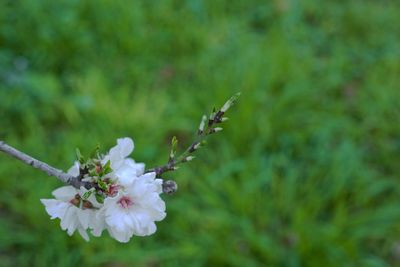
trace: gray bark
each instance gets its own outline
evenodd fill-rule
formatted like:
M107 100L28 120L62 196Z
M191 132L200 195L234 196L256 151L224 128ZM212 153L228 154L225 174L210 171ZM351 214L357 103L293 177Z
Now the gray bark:
M74 186L75 188L79 188L85 184L79 180L78 177L75 177L51 166L28 155L8 145L3 141L0 140L0 151L1 151L25 163L46 173L50 176L56 177L61 181L67 184Z

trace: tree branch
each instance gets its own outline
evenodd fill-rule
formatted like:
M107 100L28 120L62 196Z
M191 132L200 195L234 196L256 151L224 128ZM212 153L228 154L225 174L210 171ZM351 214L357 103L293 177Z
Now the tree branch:
M195 157L189 156L204 144L205 139L210 135L222 130L222 127L214 127L218 124L222 123L228 119L223 117L228 109L235 103L240 95L240 93L238 93L233 96L224 104L222 108L217 111L216 112L215 108L209 117L203 115L201 122L199 126L195 140L191 144L179 157L175 158L175 150L174 146L177 144L176 139L172 139L172 144L171 153L168 162L164 165L153 168L145 171L145 173L150 172L155 172L157 177L161 177L163 173L176 170L178 168L177 165L184 163L193 159Z
M82 186L88 186L86 182L82 182L78 177L75 177L64 172L49 165L30 156L8 145L3 141L0 140L0 151L1 151L25 163L46 173L50 176L56 177L61 181L65 183L73 186L78 189Z
M51 166L28 155L16 149L11 146L6 144L5 142L0 140L0 151L1 151L23 162L28 165L40 170L46 173L50 176L56 177L61 181L74 187L78 189L83 186L87 189L97 186L94 183L81 181L81 176L75 177ZM164 193L168 194L172 194L176 192L177 188L177 184L172 180L163 181L162 187Z

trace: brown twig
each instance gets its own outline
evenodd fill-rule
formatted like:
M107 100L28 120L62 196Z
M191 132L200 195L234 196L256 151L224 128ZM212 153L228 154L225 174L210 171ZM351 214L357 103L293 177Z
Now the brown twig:
M192 160L194 158L190 155L197 150L204 142L207 136L222 130L222 127L215 127L217 123L218 125L228 119L223 117L225 113L237 100L241 93L236 94L227 101L222 108L217 111L214 109L210 116L208 118L204 115L202 119L194 141L180 156L176 158L170 156L175 154L172 150L167 164L144 171L147 172L155 172L157 177L161 177L162 174L166 172L177 170L179 164ZM171 145L174 146L174 144ZM174 148L171 149L174 150Z

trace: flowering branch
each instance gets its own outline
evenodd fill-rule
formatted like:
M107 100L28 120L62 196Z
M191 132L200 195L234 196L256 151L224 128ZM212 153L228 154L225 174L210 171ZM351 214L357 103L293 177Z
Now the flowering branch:
M164 165L147 170L146 169L146 173L151 172L155 172L157 177L161 177L163 173L176 170L179 168L178 165L192 160L195 158L192 154L200 148L206 144L206 138L210 135L221 131L224 129L221 127L217 127L215 126L229 119L227 117L223 117L226 112L237 100L241 93L238 93L233 96L224 104L222 108L217 111L214 109L212 113L209 116L203 115L194 141L191 144L182 154L176 157L176 150L178 141L175 136L172 138L171 145L171 150L168 162Z
M61 228L71 235L77 230L85 240L89 240L89 234L99 237L105 229L114 238L121 242L128 242L132 236L145 236L153 234L156 230L155 222L163 220L166 215L166 206L160 195L161 193L172 194L177 190L177 185L174 181L159 179L164 172L178 170L178 165L194 159L193 153L205 144L206 138L210 135L222 130L218 125L227 120L224 114L236 101L240 94L236 94L227 101L219 111L215 110L208 116L203 115L195 139L187 149L180 155L176 156L178 139L172 137L171 148L168 162L162 166L149 169L145 171L145 164L136 162L129 156L134 149L133 139L127 137L117 139L117 145L111 148L107 154L100 154L98 145L88 158L83 157L79 150L76 150L77 160L71 168L65 173L16 149L0 140L0 151L1 151L68 184L53 191L54 199L40 199L51 219L59 218Z
M78 176L71 175L60 170L30 156L5 143L4 141L0 140L0 151L1 151L29 165L46 173L50 176L56 177L61 181L78 189L83 186L87 189L96 188L98 187L96 183L86 181L82 181L82 179L87 172L85 168L81 169ZM175 181L171 180L163 181L162 188L164 193L169 194L174 194L177 190L177 185Z

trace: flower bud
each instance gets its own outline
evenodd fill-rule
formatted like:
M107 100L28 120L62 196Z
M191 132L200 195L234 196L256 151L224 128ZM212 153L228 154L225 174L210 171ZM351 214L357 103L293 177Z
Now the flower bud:
M198 149L200 147L200 143L198 142L196 142L192 144L189 149L188 152L191 153Z
M221 127L217 127L213 128L209 130L209 134L211 134L222 131L224 129Z
M202 119L199 126L198 133L200 136L204 131L205 125L206 119L207 121L207 116L205 115L203 115Z
M93 204L90 202L86 200L83 200L82 207L85 209L89 209L93 208Z
M163 182L162 187L163 192L167 194L172 194L176 192L178 188L178 187L175 181L171 180L167 180Z
M201 144L200 143L196 143L198 144L194 145L193 149L194 147L194 150L198 150L196 149L200 148Z
M80 202L80 198L79 194L76 194L74 198L69 201L72 205L77 206L79 206Z
M238 93L236 94L229 99L223 106L220 111L225 113L237 100L239 97L241 93Z
M186 157L184 161L186 162L189 161L193 160L195 157L196 156L190 156Z

